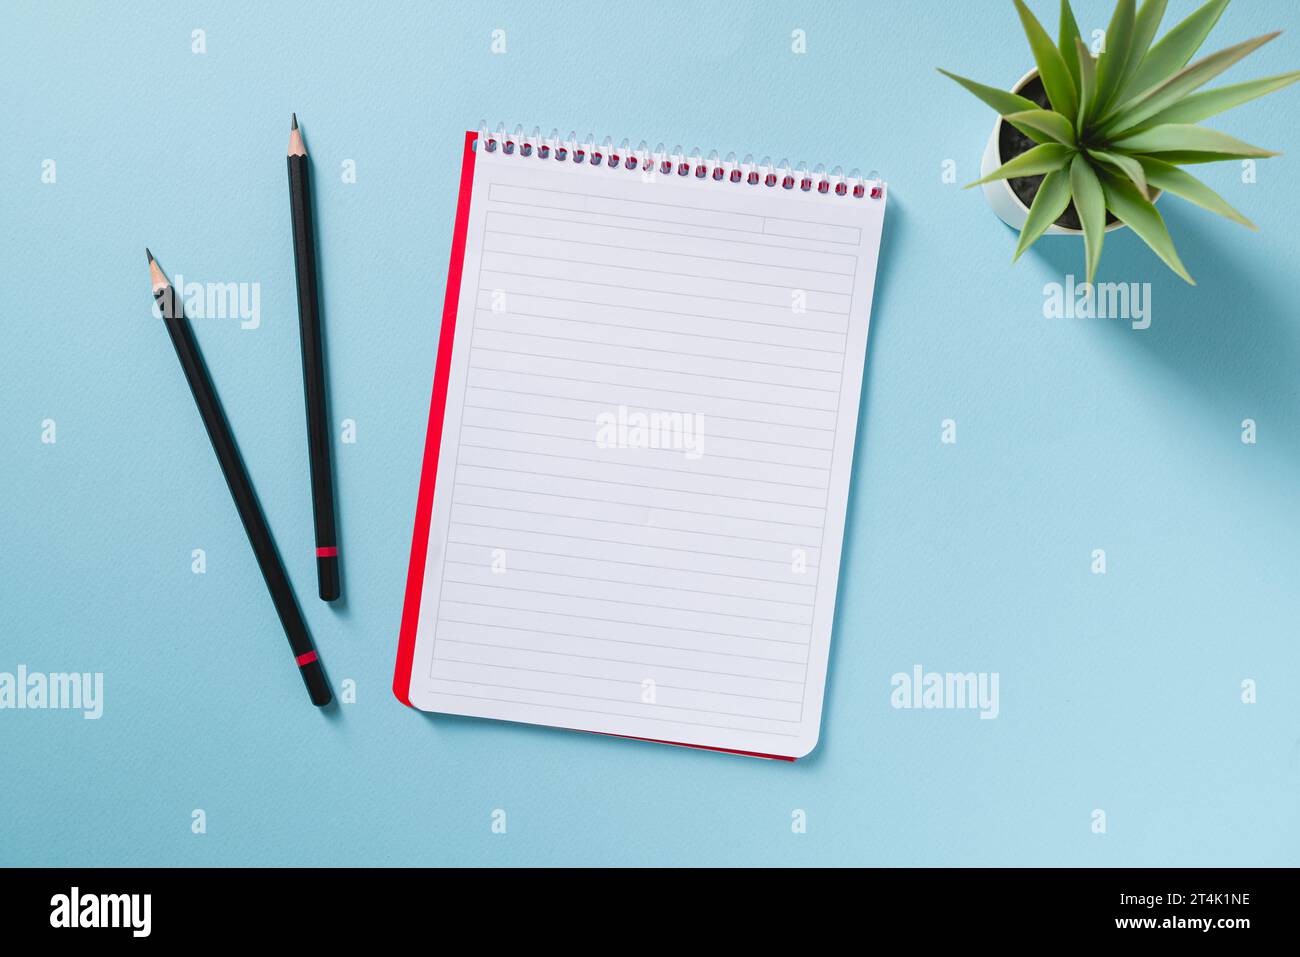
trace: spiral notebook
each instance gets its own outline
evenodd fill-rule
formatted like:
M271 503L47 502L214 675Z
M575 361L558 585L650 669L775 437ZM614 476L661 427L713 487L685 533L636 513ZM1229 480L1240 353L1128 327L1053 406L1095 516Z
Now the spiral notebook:
M807 755L818 740L873 291L887 191L880 179L574 140L482 131L467 133L394 683L398 699L422 710L530 723L790 760Z

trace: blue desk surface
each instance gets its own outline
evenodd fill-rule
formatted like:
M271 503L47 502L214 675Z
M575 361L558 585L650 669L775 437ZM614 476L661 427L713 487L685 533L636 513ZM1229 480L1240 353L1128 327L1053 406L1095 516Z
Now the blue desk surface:
M104 716L95 722L68 711L0 711L0 863L111 864L1300 864L1300 589L1297 242L1300 90L1288 90L1222 118L1220 128L1290 155L1261 163L1251 184L1236 164L1202 168L1210 183L1261 225L1257 236L1171 198L1160 205L1199 288L1184 286L1127 232L1108 239L1102 279L1151 283L1153 325L1043 318L1044 285L1083 271L1078 242L1054 238L1012 266L1015 237L970 190L993 115L933 70L940 66L1009 86L1030 61L1011 3L871 2L846 4L401 4L309 10L298 4L8 4L0 15L4 283L0 284L0 670L104 672ZM881 170L891 183L823 733L817 753L793 766L551 730L423 715L400 706L389 692L465 127L484 119ZM151 315L144 246L189 280L260 283L260 325L208 319L196 331L334 685L354 680L357 700L325 715L310 707L163 328ZM316 600L284 154L290 110L297 111L314 157L346 601L332 608ZM891 708L890 676L919 664L928 670L998 672L1001 714ZM1287 1L1233 5L1210 40L1213 50L1277 27L1292 30L1230 75L1232 80L1300 66L1300 11ZM1106 25L1107 2L1077 3L1085 35ZM341 420L355 420L355 444L337 443ZM942 420L956 420L957 444L940 442ZM807 53L791 53L793 30L806 30ZM1093 550L1106 550L1106 575L1092 574ZM1242 420L1256 421L1257 443L1242 443ZM506 810L506 834L491 831L494 810ZM1056 4L1034 4L1054 31Z

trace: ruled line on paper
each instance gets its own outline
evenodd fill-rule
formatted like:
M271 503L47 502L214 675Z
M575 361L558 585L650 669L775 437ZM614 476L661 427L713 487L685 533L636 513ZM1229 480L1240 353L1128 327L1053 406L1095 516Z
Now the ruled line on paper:
M627 230L619 230L620 242L600 242L589 239L539 237L538 232L519 232L492 226L495 217L509 215L494 212L488 214L485 236L508 236L531 240L543 238L550 242L593 247L621 251L629 249L627 242ZM733 254L728 256L708 256L674 250L663 250L652 247L636 247L642 251L658 253L667 256L705 261L764 266L781 264L740 258ZM852 278L855 274L853 259L849 256L840 256L848 261L846 270L830 270L804 266L797 267L803 272ZM798 248L765 244L761 246L788 257L791 252L806 252ZM525 217L544 222L556 222L577 223L571 220L554 220L544 217ZM818 260L824 264L828 257L819 253Z
M483 345L474 348L474 353L499 352L503 355L519 355L534 359L550 359L570 363L581 363L613 369L635 369L639 372L653 372L677 376L692 376L700 378L712 378L721 382L743 382L747 385L769 385L787 389L839 395L840 390L821 386L801 385L750 376L726 376L713 372L695 372L690 369L661 368L656 365L641 365L582 358L570 355L556 355L549 352ZM639 351L667 355L679 355L683 358L724 360L722 356L701 355L696 352L679 352L662 348L651 348L644 346L612 346L611 350ZM555 342L582 342L582 339L517 332L506 329L481 329L475 331L531 339L550 339ZM824 369L811 369L801 365L784 365L749 359L734 359L729 361L789 369L795 372L829 372Z
M598 576L575 575L568 572L558 572L541 569L527 568L522 570L530 575L540 575L611 584L615 584L648 589L663 590L730 598L741 598L745 600L769 604L789 605L809 608L813 607L813 602L795 602L764 597L752 597L731 592L724 592L693 588L677 585L665 590L660 586L628 581L624 579L610 578ZM446 564L482 569L484 563L447 559ZM658 606L672 609L675 606ZM680 610L697 610L695 609L676 609Z
M485 252L495 253L516 258L531 259L585 266L602 266L613 269L695 279L700 278L709 278L707 273L692 273L653 269L641 266L623 265L614 265L591 259L578 259L527 253L516 251L505 252L485 248ZM730 276L722 281L740 284L782 289L788 291L791 287L791 283L777 283L743 279ZM849 294L841 289L827 289L809 286L804 291L841 296ZM731 260L731 265L740 265L740 261ZM490 237L495 234L489 231L486 235ZM851 275L842 278L852 279ZM490 268L489 271L501 271Z
M744 338L724 337L708 334L666 330L662 327L638 326L622 323L606 322L562 316L535 314L513 309L509 313L509 320L525 319L548 320L573 325L598 326L625 331L659 333L667 335L704 339L717 342L778 346L796 351L823 353L842 357L843 348L813 348L805 346L785 346L781 343L769 342L757 342L752 338ZM489 306L478 306L478 311L492 315L496 314ZM685 353L694 355L713 356L707 353ZM785 368L803 368L786 364Z
M802 684L802 669L806 659L807 646L798 643L748 638L724 638L727 643L748 648L749 644L764 647L766 654L749 654L733 649L721 651L698 647L673 646L670 642L675 633L653 641L636 641L629 636L638 632L620 632L620 637L612 637L607 634L591 635L568 631L560 631L532 626L526 628L498 622L475 621L447 616L439 624L457 625L461 634L473 634L476 628L495 634L500 631L511 631L537 638L561 638L565 649L586 647L585 642L602 650L606 656L615 654L619 649L608 646L629 646L638 654L666 653L674 656L674 660L721 660L740 667L739 662L751 662L748 666L761 671L767 669L766 673L752 676L771 678L771 674L787 674L786 666L796 669L800 677L792 680Z
M810 583L792 582L782 578L769 578L739 575L731 572L725 573L691 569L682 569L674 566L643 562L631 562L624 560L602 558L597 560L606 565L614 564L663 571L687 571L696 575L721 577L731 580L750 581L763 584L781 584L789 587L815 589L815 585ZM585 556L564 552L555 552L511 546L511 552L515 552L550 557L574 559L581 561L596 561ZM477 548L488 548L485 544L449 538L447 544L467 546Z
M532 674L565 676L590 679L597 681L629 685L640 688L640 678L610 677L606 674L581 672L571 669L557 670L485 661L481 659L457 657L446 653L438 653L437 660L492 669ZM658 683L659 689L694 692L780 704L796 704L797 700L786 697L761 695L689 685L677 685L664 681ZM444 638L442 642L466 645L476 648L500 647L502 646L477 645ZM626 664L618 660L590 659L599 660L606 664ZM766 680L742 677L741 681L756 682ZM737 677L713 672L698 672L712 674L720 677ZM741 712L745 717L759 717L764 715ZM668 667L665 671L691 670ZM515 649L529 654L528 649Z
M464 408L490 412L508 412L515 415L523 415L580 422L590 425L592 418L588 416L570 416L526 410L521 408L501 409L497 407L465 403ZM729 438L747 442L816 451L830 451L830 446L812 446L795 443L756 439L749 436L742 436L731 434L719 434L717 438ZM731 421L760 424L770 427L771 423L760 420L734 419L729 417L713 416L714 420L721 418ZM590 400L565 400L577 404L584 403L600 405ZM830 428L815 431L831 432ZM505 391L488 389L487 391ZM666 411L684 411L670 409ZM553 396L543 396L549 398L556 398ZM639 411L649 411L647 408Z
M690 490L689 494L725 499L730 499L754 503L784 506L789 505L803 506L804 503L787 501L778 499L764 499L752 496L737 497L725 493ZM572 478L563 473L549 472L476 463L471 463L466 467L484 469L496 472L509 472L541 478ZM618 485L627 487L654 490L662 487L649 484L612 481L605 479L584 479L587 481ZM685 491L680 488L673 491Z
M665 413L679 409L683 415L705 416L712 436L716 419L745 424L716 435L739 443L747 443L748 424L770 427L774 438L804 437L801 431L831 431L835 409L826 407L834 400L811 393L788 394L779 387L761 383L702 382L694 379L682 381L665 374L656 380L666 383L657 387L647 380L649 374L634 370L608 370L568 365L551 357L536 357L535 361L509 356L501 357L479 352L468 369L472 389L528 398L540 410L572 411L578 402L593 404L599 409L590 421L594 427L597 417L617 408ZM475 394L475 405L509 400ZM741 416L742 412L767 416L764 420Z
M780 308L785 304L767 299L749 299L731 295L709 295L697 293L688 297L671 289L666 289L649 286L638 286L625 283L614 283L549 276L541 274L524 272L518 269L508 270L484 268L483 272L504 275L512 275L518 278L599 287L634 293L654 293L669 296L675 296L697 300L701 299L743 306L764 306ZM833 310L810 307L807 311L842 318L848 318L848 311ZM829 297L833 295L842 298L849 298L838 294L817 293L818 297Z
M491 603L477 602L454 598L445 600L444 604L457 604L506 610L521 611L539 614L552 614L560 617L625 626L641 624L638 619L624 619L567 612L559 613L531 607L511 605L495 602ZM716 629L692 628L674 625L670 626L652 625L651 627L663 628L674 632L778 643L807 648L808 640L796 640L741 633L727 632Z
M782 328L800 331L824 332L833 335L845 336L843 329L833 330L812 329L806 322L812 321L812 311L803 314L805 323L765 323L751 318L741 319L719 316L714 313L700 313L684 312L629 303L609 303L572 297L557 297L505 287L480 287L478 291L482 293L495 293L499 289L510 294L512 298L543 299L575 306L592 306L607 310L611 309L647 312L659 316L666 315ZM789 313L789 308L772 306L784 312ZM747 314L752 315L754 310L747 310ZM842 321L847 317L839 316Z
M655 662L633 659L587 655L569 651L563 652L545 650L530 646L498 644L477 640L471 642L452 638L442 638L446 642L476 647L493 648L518 652L526 652L538 655L574 658L654 668L666 667L673 671L691 672L743 679L802 686L802 679L777 678L733 672L725 672L708 669L694 668L678 664L666 666L661 662ZM455 623L451 619L443 623ZM754 659L762 661L770 661L770 659ZM582 638L584 636L565 636Z
M550 613L538 613L539 622L526 628L496 620L469 620L447 616L446 621L470 630L481 629L495 633L499 631L514 631L536 637L553 637L565 639L564 648L576 647L569 639L599 645L627 645L651 651L660 651L674 656L674 660L682 656L706 659L744 660L778 667L788 665L803 669L809 648L808 643L688 629L672 629L633 622L615 622L633 627L620 628L616 638L604 629L608 619ZM496 606L461 601L452 603L471 610L460 612L467 615L479 614L486 619L492 619L488 611L510 611ZM571 623L562 627L576 629L560 631L542 626L551 624L549 618L563 618ZM587 634L581 631L584 622L593 623L587 627L603 629L600 634ZM648 638L645 632L663 632L653 640L636 641L633 636ZM673 640L692 641L691 645L673 644ZM738 649L747 649L762 654L748 654ZM703 645L709 641L715 642L711 647Z
M666 530L709 531L699 518L710 518L722 523L732 522L789 529L785 534L797 536L822 532L825 507L814 505L782 505L779 509L767 507L768 503L748 500L717 501L678 490L652 490L659 494L652 498L628 487L605 489L609 482L563 483L564 492L550 491L561 482L545 484L516 479L513 485L509 476L476 476L472 480L459 483L452 501L470 507L495 507L508 497L515 509L536 514L559 515L596 520L611 514L639 517L639 521L625 523L637 527L655 527ZM548 509L544 511L521 509L535 499L548 499ZM696 517L679 519L689 527L665 525L662 521L676 514ZM790 542L791 547L806 547L812 543ZM507 484L497 484L486 480L493 477ZM814 521L794 521L798 518L818 519ZM473 501L477 498L487 498L491 501Z
M450 678L439 675L434 680L545 695L554 695L572 699L579 699L629 705L639 704L634 696L623 697L585 693L572 690L558 690L534 686L490 682L474 678ZM705 707L697 705L688 706L658 701L652 706L656 709L665 709L730 718L738 718L778 722L785 724L798 724L800 719L796 716L782 718L767 714ZM587 679L591 683L613 684L615 679ZM785 709L785 713L795 715L793 709ZM568 678L579 678L584 677L570 674ZM797 702L778 702L793 705ZM519 673L523 669L512 669ZM769 710L779 710L774 706Z
M695 555L723 558L744 558L748 561L761 562L786 566L788 562L771 559L748 558L731 553L710 551L672 546L641 544L619 539L608 539L596 537L554 533L546 533L552 537L638 548L663 550L687 553ZM524 534L531 534L530 530L504 526L469 522L462 520L454 520L450 524ZM808 568L814 568L815 564L809 563Z
M445 581L473 587L572 599L576 601L654 609L667 612L681 612L698 615L768 623L777 623L803 627L812 623L776 617L777 611L771 610L762 615L747 615L724 611L702 609L688 605L682 606L664 604L659 602L639 602L624 598L610 598L597 595L523 587L514 581L508 584L484 579L446 577ZM628 591L636 589L673 592L683 597L690 594L702 594L698 591L676 588L661 588L655 585L622 583ZM527 581L529 576L539 574L578 579L585 576L572 576L561 573L522 571L515 570L512 574ZM610 579L589 579L585 580L597 580L606 585L617 584ZM462 565L467 564L447 561L446 565ZM798 606L812 608L811 603ZM777 604L794 604L786 602L771 602ZM749 601L761 601L758 599L745 599Z
M605 460L595 457L567 455L562 453L545 452L512 448L507 446L462 442L461 449L470 448L488 451L513 452L522 455L606 465L618 468L641 469L668 472L678 475L702 476L721 478L730 478L734 477L724 474L694 470L687 468L675 468L670 466L622 463ZM749 479L747 480L761 484L821 491L827 489L825 484L808 484L778 481L767 479Z
M697 359L711 359L797 371L829 373L833 370L818 366L805 366L792 363L781 363L750 358L744 356L649 347L635 342L608 342L581 337L568 337L514 329L485 326L480 322L475 330L525 338L603 346L613 349L647 352ZM741 378L711 375L715 378L775 385L786 384L753 378ZM655 367L610 363L611 367L640 368L649 371L673 371ZM555 317L539 317L512 313L509 321L533 319L551 319ZM800 388L838 394L839 388L820 388L790 385L789 388ZM570 320L556 320L567 325L609 325ZM843 354L832 350L808 350L827 354L838 358ZM491 351L511 351L492 347L479 347ZM480 309L480 311L494 315L490 309ZM672 333L659 333L665 337L678 334ZM592 361L573 358L569 361ZM623 328L629 331L637 332L646 331ZM534 351L520 354L537 355ZM569 358L561 355L554 358ZM508 321L498 319L489 321ZM698 336L710 339L714 337Z
M835 409L828 409L818 406L810 406L787 402L764 402L755 400L741 399L726 395L688 390L634 386L611 386L625 390L642 389L640 390L680 395L693 396L700 398L742 402L747 405L763 405L783 408L788 410L827 413L833 413ZM558 381L605 385L612 385L576 377L555 375L537 372L510 372L511 375L534 378L544 378ZM471 370L488 373L495 373L502 370L476 368L471 365ZM614 400L609 405L626 404ZM834 431L833 425L826 430ZM756 383L762 385L766 383Z
M589 437L568 436L560 434L482 425L471 424L466 427L487 431L551 439L559 441L580 443L588 447L592 444ZM758 464L785 465L789 464L770 459L730 456L710 451L710 458L716 460L748 462ZM830 471L830 466L803 465L788 465L791 467L819 471ZM669 448L646 450L664 455L679 455L679 451Z

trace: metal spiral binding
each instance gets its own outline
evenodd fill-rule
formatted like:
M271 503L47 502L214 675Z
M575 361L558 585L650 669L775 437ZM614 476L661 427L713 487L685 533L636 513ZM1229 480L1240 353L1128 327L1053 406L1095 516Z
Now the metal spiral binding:
M839 166L828 172L820 165L810 172L803 163L793 168L786 159L774 165L768 156L756 163L750 154L738 162L733 152L720 159L716 151L704 157L698 147L688 152L677 146L670 151L661 143L651 150L643 140L635 149L625 139L616 147L608 137L599 145L592 134L580 139L574 131L562 138L556 129L544 138L537 127L528 135L518 126L510 133L500 123L494 132L481 123L476 146L493 153L585 165L696 179L794 190L844 197L881 199L884 193L884 184L875 170L863 176L857 168L845 175Z

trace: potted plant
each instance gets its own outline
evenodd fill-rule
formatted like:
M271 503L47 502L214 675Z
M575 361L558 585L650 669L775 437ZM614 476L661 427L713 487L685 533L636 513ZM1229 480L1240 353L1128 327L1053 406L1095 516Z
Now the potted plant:
M1061 0L1059 39L1054 41L1022 0L1015 1L1036 65L1010 92L940 70L1000 113L976 185L983 186L998 216L1021 231L1016 260L1045 233L1073 233L1083 236L1088 284L1093 283L1106 230L1130 227L1174 272L1193 285L1154 202L1162 192L1171 193L1255 230L1253 223L1181 166L1279 155L1197 124L1203 120L1300 80L1298 71L1199 92L1204 85L1279 34L1266 34L1190 63L1230 1L1210 0L1153 44L1169 0L1119 0L1106 32L1103 51L1095 58L1083 42L1069 0Z

